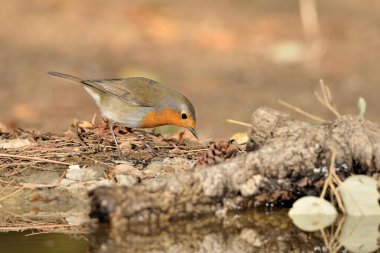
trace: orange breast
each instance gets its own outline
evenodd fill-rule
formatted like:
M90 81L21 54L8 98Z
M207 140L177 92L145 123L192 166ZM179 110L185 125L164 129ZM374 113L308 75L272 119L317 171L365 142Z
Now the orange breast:
M183 126L183 122L180 118L180 114L179 113L169 109L165 109L161 111L153 111L146 114L141 123L143 129L144 128L151 128L169 124L174 125Z

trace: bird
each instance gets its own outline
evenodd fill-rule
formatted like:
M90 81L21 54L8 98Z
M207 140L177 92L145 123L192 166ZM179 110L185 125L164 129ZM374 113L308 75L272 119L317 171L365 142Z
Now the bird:
M143 77L113 78L114 79L85 79L62 73L49 70L48 74L57 77L82 85L95 101L102 115L108 118L110 123L109 126L111 132L117 149L121 153L114 131L114 123L120 123L126 126L130 130L134 128L152 128L165 125L176 125L188 129L198 140L198 135L195 129L196 123L196 114L195 109L190 100L183 95L172 88L150 79Z

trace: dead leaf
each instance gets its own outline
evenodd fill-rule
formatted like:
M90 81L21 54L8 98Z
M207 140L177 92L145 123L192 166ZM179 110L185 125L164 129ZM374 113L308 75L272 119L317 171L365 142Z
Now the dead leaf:
M240 132L236 133L232 136L231 136L230 140L234 140L237 144L241 145L246 143L249 139L248 134L245 132Z
M92 122L84 121L80 121L78 124L79 127L84 128L94 128L94 124L90 123Z
M335 208L331 203L324 199L318 197L312 196L307 196L299 199L294 203L288 214L296 226L305 231L316 231L324 228L330 225L334 222L337 215L337 212Z
M378 202L380 195L378 191L378 185L376 180L368 176L364 175L353 175L346 179L338 188L338 190L341 196L348 215L357 216L361 216L380 215L380 207Z

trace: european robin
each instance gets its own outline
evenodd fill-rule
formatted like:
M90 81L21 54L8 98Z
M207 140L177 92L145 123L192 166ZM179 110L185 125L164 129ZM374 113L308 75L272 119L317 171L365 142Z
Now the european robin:
M197 138L199 138L195 129L196 121L196 116L194 106L185 96L170 88L150 79L141 77L120 78L114 79L90 80L85 80L69 75L57 72L48 72L48 74L68 80L83 85L84 89L90 94L95 101L101 112L105 116L110 120L110 129L114 139L117 148L119 148L113 129L113 123L120 123L129 128L151 128L166 125L176 125L186 128Z

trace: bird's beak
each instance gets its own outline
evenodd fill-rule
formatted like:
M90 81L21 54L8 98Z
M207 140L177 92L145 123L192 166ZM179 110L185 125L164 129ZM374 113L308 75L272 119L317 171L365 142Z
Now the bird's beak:
M189 131L193 134L196 139L198 139L198 135L195 129L196 128L188 128Z

